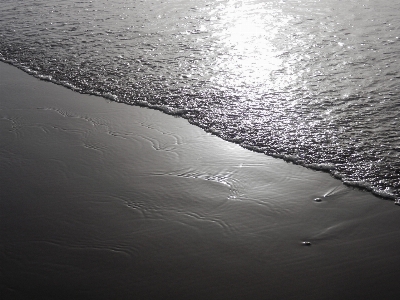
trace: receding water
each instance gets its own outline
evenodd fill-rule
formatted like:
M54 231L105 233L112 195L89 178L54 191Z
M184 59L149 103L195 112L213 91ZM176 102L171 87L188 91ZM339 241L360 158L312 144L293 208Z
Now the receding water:
M100 95L119 102L152 107L187 118L191 122L221 137L249 148L314 168L327 170L347 183L363 187L390 198L400 197L400 73L400 21L398 17L400 2L395 0L372 1L367 0L229 1L182 0L146 1L119 0L111 1L2 0L0 14L0 60L10 63L40 78L58 83L80 92Z

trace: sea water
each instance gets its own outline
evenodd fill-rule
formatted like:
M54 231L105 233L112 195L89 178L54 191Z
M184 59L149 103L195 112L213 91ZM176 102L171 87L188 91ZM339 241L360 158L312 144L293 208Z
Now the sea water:
M115 101L159 109L170 114L181 116L205 130L244 147L312 168L326 170L346 183L364 188L384 197L395 199L400 197L400 20L398 16L400 1L394 0L291 0L283 1L242 0L114 0L72 1L50 0L2 0L0 10L0 60L14 65L37 77L63 85L79 92L99 95Z

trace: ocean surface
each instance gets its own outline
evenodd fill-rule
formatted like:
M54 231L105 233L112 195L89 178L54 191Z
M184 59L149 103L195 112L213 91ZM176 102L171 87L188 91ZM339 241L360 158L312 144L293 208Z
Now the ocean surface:
M400 20L400 1L396 0L315 0L277 1L135 0L58 1L54 0L2 0L0 10L0 60L12 64L39 78L63 85L79 92L99 95L115 101L159 109L169 114L180 116L222 138L247 148L312 168L328 171L348 184L368 189L376 194L393 199L400 198Z

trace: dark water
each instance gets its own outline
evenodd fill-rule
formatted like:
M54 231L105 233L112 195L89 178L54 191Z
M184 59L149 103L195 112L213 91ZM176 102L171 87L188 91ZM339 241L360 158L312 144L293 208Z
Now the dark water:
M400 2L396 0L368 1L341 0L317 1L309 0L287 1L207 1L203 0L127 1L56 1L2 0L0 12L0 60L10 63L35 76L61 84L80 92L100 95L119 102L152 107L187 118L191 122L221 137L249 148L314 168L327 170L347 183L369 189L380 195L394 199L400 197L400 73L400 20L398 16Z

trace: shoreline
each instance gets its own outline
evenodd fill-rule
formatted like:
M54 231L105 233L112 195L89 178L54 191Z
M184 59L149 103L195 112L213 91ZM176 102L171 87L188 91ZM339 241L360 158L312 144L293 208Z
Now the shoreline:
M100 97L76 93L62 86L40 80L9 64L0 63L1 109L1 144L0 257L0 290L5 299L86 299L135 298L142 299L174 298L215 299L242 298L319 299L357 298L372 299L398 296L395 279L400 273L397 268L400 257L397 235L400 221L398 207L367 192L348 187L327 173L316 171L248 150L210 134L182 119L155 110L108 101Z
M348 180L341 174L335 171L333 167L329 165L307 164L302 162L300 158L279 154L267 154L262 149L249 145L245 145L232 140L225 139L217 133L208 130L199 124L192 122L182 114L165 107L156 105L151 105L148 103L138 103L134 105L121 102L113 95L104 95L88 93L83 93L76 87L69 85L65 85L59 82L53 80L47 76L38 75L30 71L25 69L21 66L15 65L8 61L0 59L0 63L7 64L20 70L27 74L36 78L42 81L52 83L71 90L72 91L80 94L98 97L107 100L131 106L147 108L147 109L156 110L171 116L185 119L190 124L198 127L206 132L216 136L219 138L231 143L239 145L245 149L251 151L263 154L273 158L279 159L291 164L297 165L316 171L327 173L334 178L339 180L349 187L368 192L379 198L394 201L395 205L400 205L400 198L390 192L382 190L377 190L371 187L369 183L365 182Z

